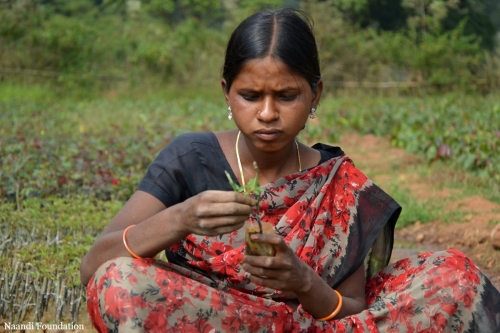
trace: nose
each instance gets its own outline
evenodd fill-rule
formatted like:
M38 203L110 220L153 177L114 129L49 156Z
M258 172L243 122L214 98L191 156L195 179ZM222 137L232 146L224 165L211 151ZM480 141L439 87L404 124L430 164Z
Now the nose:
M273 98L264 98L257 113L257 117L260 121L267 122L271 122L279 118L279 113L277 108L272 99Z

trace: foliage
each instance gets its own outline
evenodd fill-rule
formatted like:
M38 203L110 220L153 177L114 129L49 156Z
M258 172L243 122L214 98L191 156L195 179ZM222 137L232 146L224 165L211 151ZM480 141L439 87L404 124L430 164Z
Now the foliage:
M201 129L205 127L203 119L207 121L212 120L212 126L223 125L219 115L224 108L199 99L194 101L186 100L171 102L126 102L118 105L105 101L82 102L78 103L49 104L11 101L0 103L0 196L13 201L28 197L45 197L54 195L64 197L77 195L94 196L103 199L115 199L124 200L131 194L153 157L172 138L197 126ZM190 113L192 122L186 122L185 112Z
M36 7L33 11L11 10L0 10L0 67L49 71L55 75L52 83L73 89L78 88L99 91L110 85L126 81L132 90L140 83L151 81L166 82L174 79L178 83L197 82L201 85L218 77L218 71L205 71L205 65L212 69L220 66L226 34L217 29L209 28L206 23L197 19L195 15L189 15L175 24L167 24L166 17L149 15L148 7L131 17L115 12L113 4L96 8L92 11L78 11L68 4L62 5L48 4ZM89 1L78 1L88 6Z
M73 90L97 94L106 90L122 88L132 91L148 86L160 86L167 83L191 88L209 85L219 79L225 44L231 31L243 18L260 9L287 6L300 7L309 12L314 20L317 34L319 38L324 79L337 82L360 81L408 81L427 82L438 90L444 85L449 89L469 89L465 83L472 79L498 78L498 73L488 66L487 58L498 58L492 53L484 52L484 47L492 47L495 29L484 15L499 5L483 0L473 0L483 5L474 7L469 0L425 0L425 16L415 7L417 2L410 0L383 2L376 0L287 1L283 0L243 1L184 0L180 1L136 0L77 0L73 1L49 0L26 0L21 2L7 1L0 4L0 68L37 70L43 73L22 72L2 77L14 82L48 82L57 87L63 87L63 95Z
M342 21L332 21L328 12L332 10L325 3L320 6L311 8L314 12L322 13L315 16L316 28L320 44L320 59L322 59L322 75L327 87L346 82L413 82L429 84L436 92L442 89L453 90L470 90L473 82L486 75L485 54L482 50L477 39L472 36L467 36L463 33L464 23L452 30L441 33L429 33L421 35L412 30L405 33L399 33L388 31L378 31L374 28L361 29L353 27L346 27ZM493 74L495 70L487 69Z
M326 130L336 125L337 128L352 129L365 133L370 133L389 136L392 144L425 157L429 163L444 160L458 169L472 173L478 176L490 179L491 187L500 187L500 170L498 166L500 161L500 102L498 98L493 96L485 97L476 97L453 94L448 94L440 97L414 98L384 99L379 99L341 105L337 102L329 102L321 108L334 109L333 118L321 123L321 127Z
M106 200L126 200L134 190L154 156L175 136L193 130L218 130L231 128L231 123L224 120L222 98L217 102L211 102L204 98L180 98L166 102L156 97L149 101L118 100L68 101L57 103L41 99L36 102L13 100L0 101L0 196L12 202L20 202L26 198L65 197L94 197ZM429 162L440 160L447 161L459 169L500 182L498 166L500 153L500 102L496 97L476 97L454 94L447 94L439 97L350 100L324 98L318 111L322 121L315 126L307 126L301 135L305 140L334 142L341 131L356 130L365 133L390 136L392 144L426 157ZM42 93L38 93L32 98L41 98Z
M89 249L95 238L121 206L119 201L101 201L94 198L76 198L72 200L51 197L53 198L32 198L25 200L18 206L0 200L0 228L1 232L0 243L4 245L0 246L0 264L5 270L14 269L12 262L16 260L29 264L34 275L39 276L55 276L55 271L64 272L66 276L72 276L75 284L79 285L79 268L82 257Z
M253 178L249 179L247 183L243 185L239 185L233 181L230 175L227 171L225 171L226 177L227 177L230 184L234 190L235 191L240 193L244 193L248 195L253 195L259 198L263 191L263 189L259 184L259 173L258 168L255 161L254 163L253 163L253 164L256 174L257 175Z
M401 32L408 30L418 31L422 35L429 33L437 34L456 29L462 20L466 22L464 32L465 36L474 36L480 40L483 47L493 49L495 35L499 27L495 27L496 19L495 13L500 12L500 4L494 0L395 0L391 1L369 0L330 0L325 2L340 12L345 20L353 25L365 28L375 27L384 31Z
M256 205L257 209L256 214L256 219L258 223L259 228L259 232L262 233L262 224L260 220L260 212L259 214L261 194L263 193L263 188L259 184L259 170L257 165L254 160L253 165L255 172L255 177L248 180L247 184L239 185L233 181L229 173L226 170L225 173L227 178L234 191L245 194L246 195L250 195L254 197L257 201Z

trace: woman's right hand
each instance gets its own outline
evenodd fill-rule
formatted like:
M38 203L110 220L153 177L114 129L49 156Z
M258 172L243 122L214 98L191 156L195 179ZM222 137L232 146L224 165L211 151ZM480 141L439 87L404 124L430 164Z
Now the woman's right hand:
M213 236L229 233L242 227L245 221L253 211L253 207L257 204L257 201L251 197L232 191L214 191L210 190L201 193L188 199L180 204L176 205L178 211L174 212L178 227L187 235L190 234Z
M132 224L137 226L130 229L126 236L129 248L142 257L152 257L190 234L214 236L229 233L242 227L245 221L252 212L256 202L253 198L233 191L206 191L190 198L181 203L168 207L152 195L142 191L136 191L122 208L104 229L89 251L84 257L80 268L82 284L86 284L99 266L107 260L117 257L130 255L125 248L123 242L123 230Z

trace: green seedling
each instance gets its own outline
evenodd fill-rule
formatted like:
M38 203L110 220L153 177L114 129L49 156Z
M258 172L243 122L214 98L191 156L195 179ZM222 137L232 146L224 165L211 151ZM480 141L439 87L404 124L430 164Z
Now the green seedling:
M247 183L242 186L239 185L234 182L228 172L226 170L225 172L229 182L233 189L237 192L242 193L245 195L249 195L253 197L257 200L256 217L259 228L259 233L263 233L262 224L260 218L260 200L263 189L259 184L259 170L256 162L254 160L253 165L256 174L255 177L250 179Z

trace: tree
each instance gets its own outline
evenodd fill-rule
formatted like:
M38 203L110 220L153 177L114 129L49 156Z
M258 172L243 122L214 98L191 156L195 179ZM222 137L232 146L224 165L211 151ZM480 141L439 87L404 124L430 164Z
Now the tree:
M480 38L482 48L493 49L495 35L498 30L487 13L500 13L500 1L496 0L326 0L341 13L345 20L351 24L362 28L373 27L386 31L400 31L405 30L417 32L420 34L431 33L438 35L446 31L457 29L462 21L466 22L462 32L465 35L470 36L474 35ZM496 20L500 26L500 17Z

